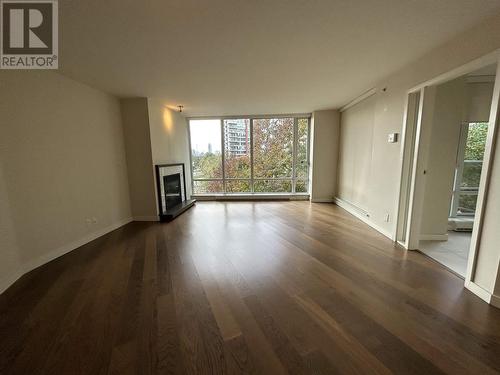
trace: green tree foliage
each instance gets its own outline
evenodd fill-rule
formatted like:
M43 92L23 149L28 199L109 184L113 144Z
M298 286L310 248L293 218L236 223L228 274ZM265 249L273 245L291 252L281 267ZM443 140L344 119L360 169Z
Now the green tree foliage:
M194 178L222 178L221 154L219 152L213 153L207 153L209 152L197 155L193 155L192 159L193 165L193 170Z
M257 178L275 178L292 177L293 126L294 122L294 118L282 118L278 119L259 119L254 121L253 129L254 159L254 176Z
M472 123L469 125L468 132L467 141L465 153L465 160L483 160L484 153L485 149L486 138L488 129L488 123Z
M465 190L475 189L479 187L482 167L482 162L484 155L488 127L488 123L469 123L466 145L465 149L464 164L462 175L461 188ZM464 212L474 212L477 201L477 195L473 194L461 194L459 200L459 211Z
M308 119L299 119L298 122L297 137L298 135L297 146L297 156L296 177L302 179L306 180L308 177L308 163L307 165L308 158L307 154L308 150Z

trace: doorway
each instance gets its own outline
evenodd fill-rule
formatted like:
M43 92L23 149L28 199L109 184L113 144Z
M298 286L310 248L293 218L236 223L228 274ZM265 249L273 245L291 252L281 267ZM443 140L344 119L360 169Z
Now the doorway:
M481 176L484 172L485 150L487 146L487 137L491 115L494 120L496 115L490 113L496 76L497 64L494 63L423 86L409 93L407 105L402 164L402 175L400 191L398 221L396 236L398 242L407 249L418 250L437 261L461 277L466 278L468 270L468 260L471 248L475 246L472 235L478 222L477 209L480 200Z

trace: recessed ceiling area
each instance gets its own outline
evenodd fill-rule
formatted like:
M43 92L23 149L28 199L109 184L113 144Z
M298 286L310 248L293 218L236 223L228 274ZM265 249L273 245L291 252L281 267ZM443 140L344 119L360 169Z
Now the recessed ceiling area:
M419 1L397 0L366 1L356 0L345 1L335 0L316 1L222 0L201 1L187 0L158 0L142 1L120 0L87 0L83 1L60 1L60 71L66 75L120 97L142 96L161 99L169 106L183 105L186 116L244 114L294 113L339 107L374 84L378 79L389 74L500 10L500 0L425 0Z

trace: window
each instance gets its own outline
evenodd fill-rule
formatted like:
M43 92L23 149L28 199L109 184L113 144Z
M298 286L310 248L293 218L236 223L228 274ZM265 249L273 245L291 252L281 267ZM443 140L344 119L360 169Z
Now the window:
M473 216L475 212L478 194L482 167L487 133L488 129L488 123L467 123L462 126L460 144L457 160L457 166L455 176L454 188L450 216Z
M223 122L224 144L224 165L225 187L225 192L230 193L247 193L251 192L251 172L250 127L250 119L225 119Z
M307 192L308 183L309 167L308 159L309 145L309 123L308 119L301 118L303 119L298 119L297 130L297 151L295 173L295 192Z
M193 194L214 193L218 193L223 192L223 186L222 179L223 175L222 168L222 153L220 129L220 120L192 120L190 124L191 158L192 166L193 188Z
M247 118L231 118L202 120L194 119L189 121L191 151L193 195L224 193L228 194L269 193L307 193L309 181L309 117L291 117L272 118L261 117Z
M277 119L255 119L253 122L253 130L254 140L253 144L254 186L254 192L261 192L292 193L292 187L293 152L294 122L294 118L281 118Z

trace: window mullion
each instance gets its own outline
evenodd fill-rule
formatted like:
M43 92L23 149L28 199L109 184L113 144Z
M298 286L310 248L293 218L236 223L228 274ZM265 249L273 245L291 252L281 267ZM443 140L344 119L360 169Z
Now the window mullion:
M457 158L453 191L452 198L452 202L450 210L450 217L456 217L458 213L458 209L460 193L461 188L460 187L462 181L462 177L464 165L465 151L468 133L468 123L462 123L460 131L460 137L459 146L457 154Z
M292 159L292 193L296 193L296 170L298 142L298 120L295 116L294 120L293 131L293 139L292 152L293 150Z
M224 120L222 119L220 120L221 140L221 150L222 170L222 174L223 192L226 193L226 189L225 168L225 145L224 124Z
M254 141L253 132L253 123L254 119L250 117L250 125L249 123L250 129L250 173L251 171L250 178L250 189L251 193L254 193L254 166L253 139Z
M310 160L311 154L310 156L311 146L311 120L312 119L308 118L307 140L306 153L307 172L306 174L307 178L306 187L308 193L310 192L311 178L311 174L310 176L311 170L311 164Z

